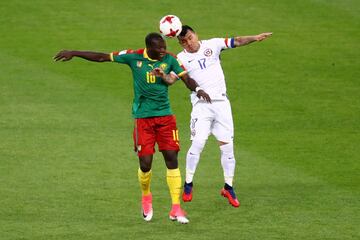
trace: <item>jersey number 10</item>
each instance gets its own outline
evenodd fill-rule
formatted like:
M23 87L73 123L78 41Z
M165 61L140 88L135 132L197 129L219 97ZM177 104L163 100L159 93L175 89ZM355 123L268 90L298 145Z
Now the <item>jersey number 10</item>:
M156 81L156 76L151 74L148 72L146 72L146 77L147 83L155 83Z

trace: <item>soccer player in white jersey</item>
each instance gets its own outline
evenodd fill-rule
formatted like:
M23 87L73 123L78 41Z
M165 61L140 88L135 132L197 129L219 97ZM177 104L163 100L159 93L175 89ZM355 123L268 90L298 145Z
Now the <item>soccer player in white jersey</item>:
M233 180L235 169L235 161L233 143L234 128L230 103L227 96L224 74L220 62L220 54L223 50L246 45L253 42L261 41L272 35L272 33L262 33L258 35L250 36L242 36L231 38L216 38L199 41L197 34L190 26L184 25L182 31L178 37L179 42L183 49L177 56L184 66L191 78L195 79L199 86L191 95L192 109L190 126L192 143L187 153L186 162L186 178L182 197L184 202L192 201L193 179L201 154L209 135L213 134L218 141L221 153L221 162L224 174L225 185L221 191L221 195L227 198L230 204L235 207L239 207L240 203L237 198L233 188ZM196 91L203 90L207 92L212 100L212 104L196 97Z

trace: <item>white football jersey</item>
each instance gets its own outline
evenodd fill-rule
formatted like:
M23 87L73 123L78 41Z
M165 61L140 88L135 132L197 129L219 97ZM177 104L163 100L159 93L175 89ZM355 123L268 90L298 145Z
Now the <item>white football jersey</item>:
M178 58L185 68L190 77L193 78L204 91L208 93L212 100L221 100L226 99L226 87L224 75L221 65L220 56L221 51L230 48L234 48L234 38L212 38L214 39L204 40L200 41L200 46L199 50L195 53L188 53L185 49L177 55ZM194 105L198 100L194 91L191 95L191 100Z

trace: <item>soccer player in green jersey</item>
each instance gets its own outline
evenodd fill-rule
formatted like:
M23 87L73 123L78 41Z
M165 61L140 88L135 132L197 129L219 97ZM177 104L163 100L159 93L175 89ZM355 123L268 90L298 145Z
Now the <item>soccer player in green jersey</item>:
M169 216L170 220L176 220L181 223L188 223L189 221L180 206L181 178L177 157L179 149L179 145L178 130L176 126L176 120L171 110L168 95L168 85L174 83L174 76L181 78L185 84L191 91L195 91L198 97L211 102L209 95L199 88L197 84L193 79L189 77L182 65L170 54L166 50L166 42L160 34L156 33L151 33L146 36L145 40L146 48L137 50L126 50L118 52L106 53L83 51L72 51L64 50L59 52L54 58L55 61L66 61L70 60L74 57L79 57L90 61L101 62L115 62L128 65L132 71L134 83L134 98L132 112L135 121L135 125L133 133L134 147L139 159L138 177L142 193L142 213L145 221L150 221L153 215L152 202L152 194L150 190L151 170L155 143L157 143L159 150L163 155L167 169L167 181L172 201L172 207Z

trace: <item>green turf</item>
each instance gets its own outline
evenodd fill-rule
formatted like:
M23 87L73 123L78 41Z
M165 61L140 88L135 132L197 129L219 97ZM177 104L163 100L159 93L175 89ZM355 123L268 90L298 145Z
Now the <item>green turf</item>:
M14 0L0 2L0 239L77 239L342 239L360 239L360 161L358 148L360 144L360 53L358 45L360 38L360 2L355 0L201 1L53 1L39 0L27 1ZM236 133L235 141L237 165L235 186L242 205L238 210L233 208L218 194L223 182L218 148L212 137L204 151L195 179L195 193L193 202L184 205L191 222L185 226L167 220L170 203L165 176L165 167L160 154L155 156L152 185L155 214L152 223L145 223L140 216L140 192L137 180L138 161L132 150L131 130L133 123L131 118L132 86L130 70L125 66L108 63L98 64L78 59L65 63L53 63L52 56L61 49L74 49L110 52L116 50L143 47L144 36L149 32L157 30L158 21L164 14L177 14L183 22L194 26L201 38L254 34L266 31L274 31L273 37L266 41L223 53L222 60L233 110ZM170 89L173 110L177 115L182 147L180 162L183 175L185 153L190 144L188 124L191 107L188 98L188 92L180 82ZM175 40L168 42L169 50L176 52L180 49Z

